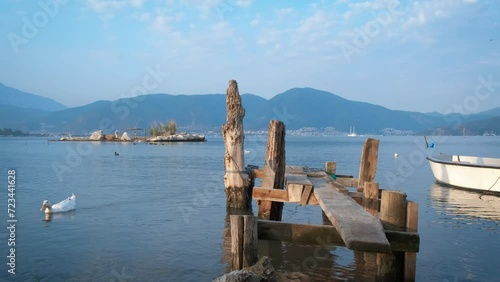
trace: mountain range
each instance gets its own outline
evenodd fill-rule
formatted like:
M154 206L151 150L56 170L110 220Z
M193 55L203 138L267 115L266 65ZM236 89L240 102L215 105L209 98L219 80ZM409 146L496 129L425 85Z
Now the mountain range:
M220 132L220 126L226 122L226 107L225 94L182 95L160 94L152 94L112 101L98 101L82 106L69 108L51 99L28 93L0 84L0 128L11 128L31 132L49 132L59 134L84 134L101 129L110 134L115 130L123 131L127 128L149 128L153 122L164 123L170 120L175 120L180 131L211 131ZM348 100L332 93L311 88L292 88L268 100L254 94L243 94L241 100L246 111L244 126L246 130L266 130L271 119L283 120L287 129L299 129L305 127L325 128L332 127L339 131L346 132L354 125L358 134L382 134L382 132L410 132L414 134L444 134L461 135L465 131L470 135L479 135L487 131L500 132L500 107L479 113L467 115L457 114L424 113L393 110L373 104Z

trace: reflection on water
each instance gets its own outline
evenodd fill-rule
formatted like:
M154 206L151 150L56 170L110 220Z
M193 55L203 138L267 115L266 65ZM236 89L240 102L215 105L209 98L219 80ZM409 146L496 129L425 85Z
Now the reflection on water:
M484 195L480 192L471 191L445 186L436 183L432 185L430 194L432 207L438 211L448 214L452 214L460 216L465 219L470 218L477 218L493 220L500 220L500 197L495 195Z

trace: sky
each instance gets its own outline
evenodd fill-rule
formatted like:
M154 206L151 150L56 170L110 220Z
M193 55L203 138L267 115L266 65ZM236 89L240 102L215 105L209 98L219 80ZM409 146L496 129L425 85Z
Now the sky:
M473 113L500 106L500 0L460 0L400 1L395 0L351 1L344 0L328 1L199 0L1 0L0 8L0 82L14 88L51 98L72 108L99 100L113 100L150 93L189 94L225 93L229 79L236 79L241 93L251 93L268 99L293 87L310 87L331 92L350 100L366 102L397 110L446 113L451 112Z

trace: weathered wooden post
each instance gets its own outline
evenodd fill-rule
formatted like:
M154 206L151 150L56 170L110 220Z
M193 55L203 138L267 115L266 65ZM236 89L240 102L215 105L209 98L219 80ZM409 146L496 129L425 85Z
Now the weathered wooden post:
M258 221L254 216L246 215L243 216L239 215L230 215L231 235L231 243L232 265L232 270L239 270L245 267L251 266L257 262L258 258L258 232L257 227Z
M380 141L376 139L368 138L365 142L362 151L361 159L360 164L359 178L358 187L358 191L362 191L365 182L373 182L375 178L378 158L378 150Z
M234 208L247 209L251 208L251 189L249 189L250 181L249 177L245 170L244 157L244 140L243 119L245 115L245 110L242 106L237 83L235 80L230 80L226 94L226 99L227 113L226 124L221 127L225 145L225 154L224 159L225 173L224 180L226 195L226 204L228 208Z
M337 175L336 174L336 162L328 161L325 164L325 171L328 175L333 176Z
M380 219L385 230L401 231L405 231L406 227L406 212L407 208L406 201L406 194L398 191L388 190L382 191L380 213ZM377 276L383 280L381 281L402 281L404 276L403 270L404 268L404 252L393 252L389 253L377 253Z
M285 155L285 126L283 122L276 120L271 120L269 125L267 149L266 154L266 159L263 171L264 171L264 176L261 185L263 188L284 189L285 169L286 164ZM261 219L266 219L280 221L282 217L283 202L275 202L264 200L259 200L258 205L258 217Z
M364 185L362 204L363 208L371 214L376 218L378 218L379 206L379 184L376 182L365 182Z
M406 228L406 232L418 232L418 202L408 201L407 204ZM404 269L404 281L415 281L416 273L416 252L405 252Z

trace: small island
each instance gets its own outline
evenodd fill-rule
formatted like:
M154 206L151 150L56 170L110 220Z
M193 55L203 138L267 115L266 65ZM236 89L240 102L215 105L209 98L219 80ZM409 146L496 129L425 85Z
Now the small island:
M117 130L112 134L105 134L102 129L94 132L88 137L62 137L58 140L51 140L54 141L89 141L112 142L146 142L150 143L163 142L202 142L206 141L204 134L194 133L187 133L185 132L177 133L177 127L175 121L170 121L166 124L161 123L158 125L155 121L149 131L149 137L147 137L143 128L127 128L122 134ZM138 136L137 131L144 132L144 136ZM133 131L133 137L129 136L129 131Z

